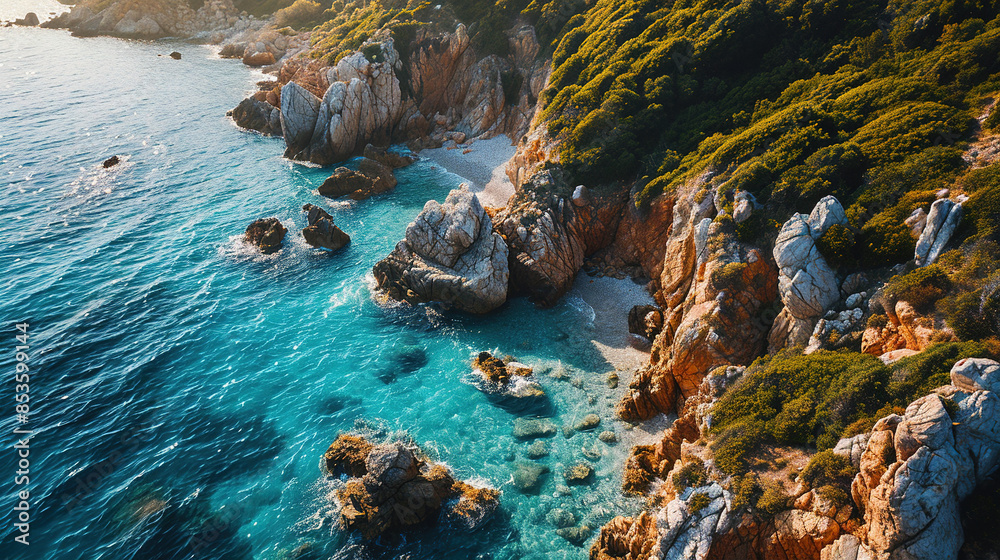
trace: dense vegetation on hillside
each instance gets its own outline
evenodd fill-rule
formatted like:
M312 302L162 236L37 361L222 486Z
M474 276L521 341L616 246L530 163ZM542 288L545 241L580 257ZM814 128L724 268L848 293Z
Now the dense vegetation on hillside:
M938 344L918 354L887 366L874 356L845 351L821 351L806 356L792 349L759 359L751 365L738 384L724 394L713 409L713 448L718 466L729 474L742 474L749 468L751 458L759 452L762 445L793 446L825 450L834 446L839 439L870 430L877 419L893 412L901 413L910 402L949 382L949 371L956 360L966 357L991 357L990 349L978 342Z

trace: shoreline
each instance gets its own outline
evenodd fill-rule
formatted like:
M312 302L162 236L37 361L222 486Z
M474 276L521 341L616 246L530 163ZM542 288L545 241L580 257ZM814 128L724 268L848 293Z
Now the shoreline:
M446 171L464 179L469 186L469 190L477 195L483 205L493 207L503 207L516 190L505 172L506 165L516 153L516 147L506 135L502 134L489 139L478 139L466 144L456 145L450 141L451 146L446 146L421 150L418 155L429 160Z

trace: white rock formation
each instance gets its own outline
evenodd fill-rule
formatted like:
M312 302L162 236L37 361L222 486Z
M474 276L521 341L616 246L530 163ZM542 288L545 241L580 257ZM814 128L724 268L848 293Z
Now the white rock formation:
M373 271L377 284L393 298L417 303L434 301L452 304L455 308L472 313L485 313L498 307L506 301L509 275L507 246L502 237L493 231L491 219L475 196L463 185L449 194L444 204L429 200L423 210L407 228L405 237L387 257L375 265Z

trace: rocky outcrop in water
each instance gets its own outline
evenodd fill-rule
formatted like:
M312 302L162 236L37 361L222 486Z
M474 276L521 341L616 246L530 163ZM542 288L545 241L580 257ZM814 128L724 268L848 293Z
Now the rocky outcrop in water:
M301 231L306 242L313 247L327 249L331 251L337 251L349 243L351 237L334 224L333 217L323 209L308 203L302 208L307 214L308 226Z
M363 45L362 50L341 59L337 65L326 72L329 85L322 100L292 81L282 88L281 100L282 122L286 144L286 157L314 162L325 165L344 160L360 151L370 142L388 144L401 115L402 99L400 84L395 72L401 63L391 38Z
M257 219L247 227L244 238L246 242L258 248L262 254L267 254L274 253L282 248L282 242L287 231L276 217Z
M280 109L264 101L251 97L243 100L236 108L232 110L231 115L237 125L243 128L256 131L269 136L282 136Z
M118 0L108 3L95 0L86 0L75 4L70 11L44 23L42 27L55 28L69 28L76 36L110 35L133 38L152 39L169 36L192 37L201 34L209 34L214 31L228 31L246 29L251 25L249 17L239 15L231 0L206 0L202 6L194 10L186 0L152 0L141 2L133 0Z
M396 534L410 527L435 520L442 510L472 528L481 522L497 508L500 492L491 488L477 487L462 481L456 481L444 465L431 463L422 457L419 450L400 442L373 444L360 437L348 434L341 434L323 457L327 470L332 475L345 474L350 478L337 493L341 526L346 530L359 533L364 539L374 539L384 535Z
M321 195L333 198L345 197L355 200L360 200L392 190L396 186L397 181L390 167L378 161L364 158L358 164L359 170L355 171L344 167L337 168L334 172L317 190Z
M449 193L444 205L429 200L423 210L407 228L405 237L387 257L375 265L373 272L378 286L394 299L408 301L412 303L441 302L470 313L485 313L498 307L506 301L509 274L507 246L502 237L493 231L492 220L479 202L478 198L464 186Z
M422 28L404 51L412 53L402 61L390 33L384 30L377 33L357 51L341 59L335 67L310 70L322 77L312 80L288 76L303 65L288 58L297 48L297 38L288 38L272 30L263 30L226 44L219 53L225 57L241 57L248 66L270 66L285 60L279 71L280 92L260 91L255 98L280 108L287 158L329 165L359 154L369 142L381 145L410 140L420 144L440 145L447 140L458 142L505 133L516 136L526 133L550 67L546 61L536 61L540 49L531 26L520 27L511 37L512 55L506 58L493 55L478 60L464 25L459 24L453 33L435 33Z
M39 25L39 19L36 13L32 12L28 12L23 18L19 18L14 20L14 25L34 27Z

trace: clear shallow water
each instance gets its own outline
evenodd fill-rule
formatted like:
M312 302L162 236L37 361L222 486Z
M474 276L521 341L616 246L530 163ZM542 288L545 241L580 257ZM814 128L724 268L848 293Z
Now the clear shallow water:
M605 377L613 369L591 344L593 312L579 297L571 296L552 310L538 310L518 299L486 318L375 304L366 279L373 264L390 251L427 199L442 199L460 180L425 161L400 171L396 191L361 203L332 204L314 191L329 172L282 160L282 141L241 132L224 116L261 77L201 46L170 42L143 43L104 38L76 39L58 30L0 28L0 89L7 100L0 112L0 269L5 279L0 297L9 346L0 356L5 372L13 368L13 322L30 322L32 517L30 548L14 544L9 522L1 529L0 558L87 558L282 558L286 550L311 541L322 558L586 558L586 549L569 545L543 518L553 506L570 510L596 531L610 516L637 508L618 494L625 442L612 447L596 440L599 430L625 431L611 415L619 393L606 388ZM405 431L433 457L450 465L460 477L477 477L503 490L502 509L493 522L472 533L444 522L406 534L402 541L364 544L338 530L330 495L337 482L322 479L319 458L338 432L357 426L387 433ZM551 469L538 496L524 496L511 486L512 473L529 446L510 435L515 415L495 405L470 383L469 359L483 348L513 355L534 366L553 403L556 425L571 424L592 411L602 416L602 427L593 433L551 437L552 454L541 461ZM303 203L324 205L354 240L335 256L308 248L301 239ZM290 229L283 251L267 257L248 251L238 240L250 220L274 214ZM570 496L554 496L563 468L584 460L583 446L600 451L594 486L574 488ZM13 451L0 453L0 499L6 512L15 502ZM3 379L0 430L9 435L15 426L12 380ZM100 163L116 153L125 163L106 171ZM181 50L182 61L158 55Z

